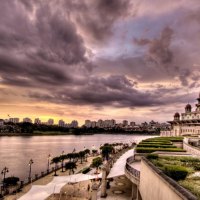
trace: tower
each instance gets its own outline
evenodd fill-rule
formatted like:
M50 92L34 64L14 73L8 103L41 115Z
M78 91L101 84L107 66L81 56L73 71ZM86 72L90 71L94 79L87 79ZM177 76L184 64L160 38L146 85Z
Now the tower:
M196 105L196 111L200 111L200 94L199 92L199 97L197 99L198 103Z
M185 108L185 113L190 113L192 110L192 106L189 104L187 104Z
M180 121L180 115L177 111L177 113L175 113L174 117L174 121Z

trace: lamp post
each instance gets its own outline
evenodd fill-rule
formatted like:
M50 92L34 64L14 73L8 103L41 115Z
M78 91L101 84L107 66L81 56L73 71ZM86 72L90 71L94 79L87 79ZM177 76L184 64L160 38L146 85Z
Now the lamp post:
M49 154L47 160L48 160L47 167L47 173L49 173L50 163L51 158L51 154Z
M31 168L33 163L34 163L32 159L30 159L29 164L29 182L31 182L31 172L32 168Z
M64 172L63 169L64 165L63 167L64 158L63 160L64 151L62 151L61 158L62 158L61 163L62 171L60 172Z
M3 191L5 187L5 179L6 173L10 172L9 171L7 167L4 167L2 171L1 172L2 176L3 174Z

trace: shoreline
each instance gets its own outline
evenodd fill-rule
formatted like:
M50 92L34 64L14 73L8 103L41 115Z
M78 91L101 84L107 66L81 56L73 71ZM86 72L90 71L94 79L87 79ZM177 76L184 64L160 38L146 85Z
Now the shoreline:
M102 134L111 135L139 135L143 136L142 135L146 136L147 135L158 136L161 134L157 133L149 133L133 132L129 133L121 132L123 133L109 132L92 133L86 133L78 134L70 133L54 132L45 132L47 133L43 132L39 132L41 133L0 133L0 137L6 137L19 136L23 137L36 136L67 136L72 135L76 136L80 136L97 135L95 134L104 135Z

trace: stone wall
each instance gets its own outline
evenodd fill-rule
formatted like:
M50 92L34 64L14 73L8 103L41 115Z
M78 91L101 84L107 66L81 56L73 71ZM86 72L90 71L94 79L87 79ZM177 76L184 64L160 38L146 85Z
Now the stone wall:
M139 189L142 199L143 200L197 200L197 198L174 181L158 169L151 163L145 158L143 158L141 162L140 183Z
M190 145L185 141L183 143L183 148L189 153L195 155L200 156L200 148L195 147Z

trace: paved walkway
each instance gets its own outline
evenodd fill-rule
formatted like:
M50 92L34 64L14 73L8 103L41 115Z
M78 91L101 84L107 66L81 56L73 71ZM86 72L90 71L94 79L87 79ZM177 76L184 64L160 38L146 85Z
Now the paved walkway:
M122 175L124 176L120 176L113 178L113 180L114 181L110 182L110 189L107 189L107 195L106 200L131 200L132 184L126 177L126 176ZM98 200L105 200L105 198L102 198L100 197L101 193L99 190L98 195Z
M23 190L19 193L18 193L15 195L9 195L5 197L4 196L4 200L14 200L18 199L27 193L28 193L31 188L36 185L36 186L40 185L38 186L46 185L52 181L54 177L54 175L53 177L54 172L50 174L40 179L39 179L31 184L29 184L23 188ZM76 174L78 172L85 167L90 165L92 161L92 159L95 157L88 157L88 162L84 162L81 164L79 163L76 170L75 169ZM68 171L62 172L60 171L62 170L58 170L57 173L60 176L66 176L70 173ZM29 200L31 200L30 198Z
M59 193L60 193L62 187L69 183L75 183L83 181L85 181L97 178L97 176L98 175L87 175L80 173L78 174L76 174L68 176L64 176L54 177L54 178L51 182L46 185L36 185L32 186L31 190L19 199L20 200L44 200L52 194ZM98 176L100 179L101 175L101 174L99 174Z
M124 175L125 174L124 170L126 163L126 159L131 156L133 156L134 150L135 149L132 149L130 150L125 153L116 161L111 169L109 174L108 174L107 178L112 178L118 176Z

